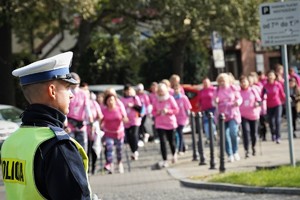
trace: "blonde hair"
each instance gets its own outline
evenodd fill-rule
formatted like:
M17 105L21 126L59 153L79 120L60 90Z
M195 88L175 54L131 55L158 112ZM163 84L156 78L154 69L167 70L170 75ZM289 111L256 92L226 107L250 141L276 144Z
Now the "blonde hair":
M160 81L162 82L160 83L163 83L168 87L172 86L171 85L170 81L168 79L164 79Z
M163 91L164 94L167 94L168 92L168 87L165 83L161 82L163 83L159 83L158 86L158 91L161 90L159 91Z
M230 78L228 74L226 73L221 73L217 76L216 80L219 85L220 80L223 79L226 84L230 84Z
M175 85L180 83L180 76L176 74L175 74L171 75L171 76L169 80L170 80L171 87L173 88Z

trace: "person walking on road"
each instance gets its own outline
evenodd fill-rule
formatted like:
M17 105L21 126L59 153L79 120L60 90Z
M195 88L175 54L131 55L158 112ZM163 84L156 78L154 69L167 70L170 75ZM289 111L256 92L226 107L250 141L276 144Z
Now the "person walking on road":
M89 97L84 89L80 88L78 83L78 85L71 86L71 90L74 95L74 98L72 98L69 107L70 111L67 116L68 122L68 126L69 134L77 141L82 145L86 152L87 152L88 142L87 129L87 125L89 125L93 123L93 117L90 108L90 104ZM78 82L80 83L80 78L78 74L74 72L70 73L74 79Z
M154 123L160 140L160 145L161 153L163 160L161 164L162 167L168 167L167 153L166 144L166 139L168 140L173 158L172 159L172 163L175 163L177 160L176 148L175 139L175 131L177 127L176 115L179 110L178 106L173 96L170 95L167 85L163 83L159 83L158 87L157 96L157 100L154 101L152 114L153 114L155 121Z
M219 114L223 113L225 116L225 148L230 162L241 160L238 151L238 137L239 125L241 122L241 115L238 107L242 104L242 99L240 95L240 91L237 88L230 84L230 79L229 75L225 73L221 73L217 78L218 87L215 92L213 98L215 101L216 108L216 112L215 121L217 121Z
M204 130L206 137L207 141L209 141L209 135L210 137L209 128L209 113L212 113L213 118L214 117L215 111L215 107L213 103L213 96L216 89L215 87L211 85L210 79L206 77L202 80L203 87L198 93L197 99L198 97L198 103L203 116L203 122ZM213 119L212 122L212 133L210 133L216 135L216 127Z
M242 129L243 143L245 151L245 157L248 158L249 156L249 143L250 143L249 139L251 140L252 154L254 157L256 154L256 143L258 131L258 126L260 113L261 99L260 94L254 87L249 85L249 81L247 77L245 76L241 76L240 79L240 83L241 89L240 93L243 100L241 105L239 106L242 119Z
M92 174L95 174L96 164L97 159L100 158L101 150L102 150L101 141L103 134L103 133L100 129L100 121L102 120L103 116L100 106L96 100L96 95L92 92L90 92L90 108L92 113L93 119L93 123L87 126L88 140L88 151L87 155L88 155L90 161L91 171Z
M297 123L296 123L298 116L299 111L300 113L300 89L295 78L294 77L290 77L289 81L290 93L290 99L289 99L291 103L292 120L293 130L293 137L296 138Z
M125 107L126 112L127 114L128 120L125 124L125 133L126 141L129 145L132 153L132 157L131 155L132 160L138 160L139 156L138 147L139 149L138 142L138 135L139 127L141 124L141 120L140 113L142 108L142 104L133 87L129 85L125 85L124 90L124 95L121 99Z
M176 133L178 137L178 143L177 147L179 155L185 153L185 144L183 134L183 129L186 124L187 126L188 120L189 122L190 111L192 107L190 102L188 98L185 94L182 94L181 88L179 84L175 85L174 86L174 97L179 108L179 110L177 114L175 115L176 117L177 122L178 126L176 129Z
M149 134L146 129L145 124L148 114L149 116L149 112L150 100L148 94L146 93L144 89L144 85L141 83L139 83L136 87L136 92L137 96L140 98L142 104L141 119L141 124L139 128L139 138L143 143L147 143L150 135Z
M1 157L3 177L7 200L11 200L22 199L26 200L39 199L75 199L88 200L92 199L92 195L87 175L88 169L88 158L82 146L64 131L64 123L69 110L69 103L74 96L70 91L70 86L78 83L69 72L69 68L73 54L72 52L66 52L53 57L38 61L24 67L15 70L11 73L20 79L22 90L25 97L29 104L23 113L21 127L4 141L1 151Z
M285 95L284 91L282 87L282 84L277 81L276 80L276 76L275 72L271 70L271 71L268 72L268 81L264 86L262 95L266 94L267 98L267 112L269 125L271 132L272 137L272 141L275 141L278 145L280 142L281 120L282 118L282 105L284 101L285 103Z
M106 163L104 169L109 173L113 173L114 169L113 162L113 147L116 146L116 153L118 165L119 173L124 173L124 170L122 160L122 152L124 141L125 132L124 127L124 122L127 122L127 115L118 105L116 96L112 94L105 95L104 102L105 105L102 110L103 116L101 123L101 127L104 132L104 137L106 152L105 150L106 158Z

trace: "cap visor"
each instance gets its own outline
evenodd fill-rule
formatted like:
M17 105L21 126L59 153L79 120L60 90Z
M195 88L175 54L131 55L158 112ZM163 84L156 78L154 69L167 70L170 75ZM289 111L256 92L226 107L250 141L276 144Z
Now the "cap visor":
M69 79L60 79L62 80L69 83L73 85L76 85L80 83L75 80L76 79L71 78Z

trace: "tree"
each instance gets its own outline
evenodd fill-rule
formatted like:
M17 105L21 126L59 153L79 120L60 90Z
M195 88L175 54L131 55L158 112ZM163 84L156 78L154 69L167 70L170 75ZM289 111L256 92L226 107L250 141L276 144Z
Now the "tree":
M11 77L12 65L11 67L12 59L12 49L11 45L12 39L11 23L10 6L10 1L8 0L2 0L4 1L0 1L0 7L2 8L0 11L0 19L2 19L0 22L0 39L1 37L0 44L1 48L0 49L0 64L1 68L0 79L2 83L1 86L5 86L6 87L1 87L0 94L0 103L7 104L11 103L14 104L15 102L14 94L13 79L9 77Z
M12 70L20 66L13 66L12 43L12 33L18 38L18 43L22 45L24 49L23 51L33 55L36 53L34 47L37 42L46 38L49 34L61 29L65 28L68 20L62 15L83 11L83 16L88 17L93 15L94 7L98 2L91 0L82 1L64 0L44 0L40 1L30 0L17 0L19 1L2 0L0 3L0 34L1 38L0 59L0 65L1 69L0 78L0 85L2 89L0 91L0 103L9 104L15 104L15 87L14 80L11 74ZM22 63L21 61L16 63Z

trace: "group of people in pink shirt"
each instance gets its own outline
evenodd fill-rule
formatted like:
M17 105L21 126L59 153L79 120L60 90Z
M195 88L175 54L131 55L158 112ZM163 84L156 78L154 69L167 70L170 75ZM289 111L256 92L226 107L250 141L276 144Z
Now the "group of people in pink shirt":
M188 122L191 105L188 99L185 95L183 89L179 83L180 79L178 75L174 75L169 79L165 79L158 83L154 81L151 86L151 92L146 92L142 83L140 83L136 86L126 85L124 87L123 94L120 98L112 88L96 95L88 90L88 85L84 83L75 86L71 89L75 97L71 100L66 129L70 135L76 139L84 148L88 153L91 168L90 173L94 174L96 169L96 162L100 155L101 147L104 147L105 160L104 169L107 173L113 173L115 169L114 162L115 156L119 173L124 173L122 158L124 143L128 144L132 154L131 160L139 160L139 152L140 142L147 142L149 135L148 131L153 131L155 139L159 140L162 160L160 163L161 167L165 167L169 166L167 148L167 141L169 144L172 157L171 162L176 163L178 153L182 154L186 151L182 132L184 127ZM154 130L146 130L144 125L147 115L153 119ZM73 76L80 82L79 74L73 73Z
M239 85L234 79L232 75L227 73L223 73L219 74L216 80L217 86L212 86L208 78L204 78L202 88L198 93L198 98L199 106L203 115L203 127L207 138L216 133L216 125L218 125L218 119L221 112L225 117L225 149L228 156L228 161L231 162L240 160L240 156L238 152L239 134L241 128L243 145L245 153L245 157L248 158L251 150L252 155L256 156L256 146L257 138L259 137L266 142L267 124L270 130L271 136L271 140L280 145L282 112L285 107L285 101L289 100L292 106L294 137L296 137L296 121L300 108L300 88L299 90L300 79L293 69L289 69L289 82L291 94L290 97L286 97L284 90L283 67L278 64L276 71L270 70L265 77L263 73L252 72L247 76L242 75L239 79ZM212 125L214 127L211 134L208 128L208 117L209 112L213 115L215 119Z
M192 107L180 83L180 77L174 74L168 79L163 79L159 83L153 82L150 87L150 92L146 92L141 82L136 86L124 85L123 96L119 97L113 89L109 89L103 93L96 95L88 92L88 87L80 88L76 85L72 90L74 96L70 104L70 112L68 116L68 131L84 148L88 152L91 162L91 174L95 173L96 161L100 154L101 146L104 146L105 162L104 169L109 173L114 172L114 154L116 158L119 172L124 174L124 168L122 162L122 155L124 143L128 144L132 153L131 160L139 160L139 149L149 138L148 131L152 131L154 139L159 141L162 160L159 165L166 168L169 164L167 146L168 142L172 156L171 163L177 163L177 155L185 153L185 146L183 134L183 129L189 120L189 115ZM291 100L293 118L294 136L296 137L296 120L300 107L298 103L300 96L300 77L291 69L289 78L291 93L290 99L286 97L283 87L284 79L282 79L282 66L278 66L276 71L268 71L266 78L263 73L252 72L247 76L240 76L239 85L232 75L227 73L220 73L216 80L218 86L213 86L207 77L203 79L202 86L197 95L203 118L203 129L207 139L212 136L216 139L218 122L221 112L225 117L225 148L229 162L241 160L238 152L239 134L240 129L246 158L252 155L256 155L256 144L258 135L263 141L266 140L267 124L270 130L272 140L280 144L280 130L282 113L286 99ZM153 119L153 130L146 130L145 123L147 116ZM210 133L210 119L212 123L212 130ZM74 77L80 79L78 75L74 73ZM115 146L116 154L112 153Z

